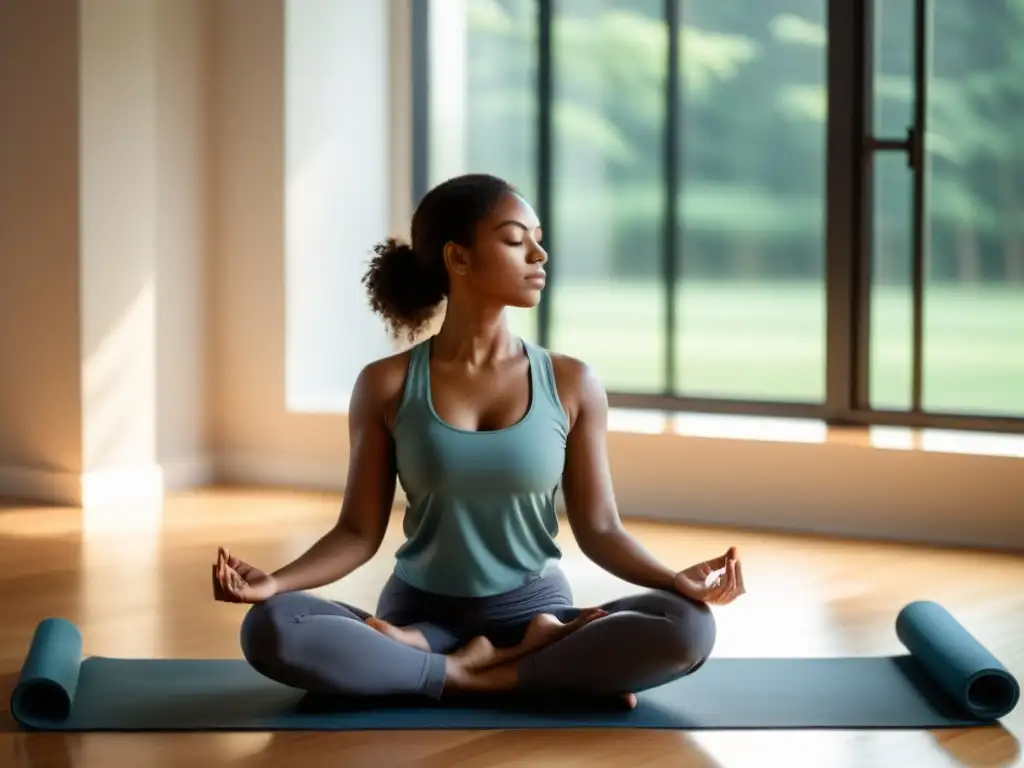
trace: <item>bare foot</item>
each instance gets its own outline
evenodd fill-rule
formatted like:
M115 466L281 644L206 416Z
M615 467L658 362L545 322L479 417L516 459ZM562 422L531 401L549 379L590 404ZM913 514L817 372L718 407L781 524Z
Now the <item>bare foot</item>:
M426 652L431 650L423 634L419 630L399 627L377 618L371 617L364 621L368 626L401 644Z
M531 620L520 644L507 650L517 658L533 653L565 637L581 628L592 621L607 615L604 610L596 608L582 610L578 617L568 623L563 623L552 614L539 614Z
M477 692L498 692L515 690L518 685L518 674L516 658L509 659L507 651L512 649L496 649L486 637L481 636L474 639L458 650L446 656L445 691L454 694ZM531 623L535 638L542 634L552 637L556 636L549 618L557 623L554 630L571 626L562 624L552 617L541 619L537 616ZM629 709L637 707L637 699L634 693L620 694L622 703ZM514 649L522 648L522 643Z
M563 623L551 614L539 614L530 621L522 641L516 646L496 649L487 637L476 637L460 649L446 656L446 688L453 692L468 692L479 691L494 692L514 689L518 683L517 663L519 659L552 644L593 621L606 615L605 611L596 608L582 610L578 617L569 623Z
M490 641L485 636L478 636L459 649L449 654L447 658L466 671L476 671L492 666L500 662L496 660L498 652Z
M445 656L445 692L457 694L463 693L512 691L518 686L518 673L516 661L503 661L498 658L499 652L486 637L481 636L474 639L458 650Z
M476 638L470 645L476 644L472 656L474 668L478 670L503 664L511 663L550 645L576 631L592 621L607 615L602 609L583 609L578 617L568 623L564 623L552 614L538 614L532 618L519 645L496 649L488 642L487 649L479 642L485 638Z

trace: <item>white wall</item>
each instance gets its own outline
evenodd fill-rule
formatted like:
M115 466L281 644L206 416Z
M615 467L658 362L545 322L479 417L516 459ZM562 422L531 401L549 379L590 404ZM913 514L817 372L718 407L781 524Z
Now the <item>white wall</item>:
M390 84L392 78L389 39L390 15L387 3L352 0L288 0L285 5L284 87L285 157L285 307L286 405L291 411L345 410L356 376L365 364L393 350L381 323L371 315L361 280L374 245L391 233Z

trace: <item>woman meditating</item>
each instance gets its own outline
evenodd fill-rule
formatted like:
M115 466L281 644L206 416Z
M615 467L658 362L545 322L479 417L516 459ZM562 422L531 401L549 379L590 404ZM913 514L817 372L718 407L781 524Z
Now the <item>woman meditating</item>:
M635 707L635 693L692 673L709 658L717 633L709 606L729 603L745 591L735 550L678 571L655 560L622 525L615 502L606 452L607 397L596 375L585 363L516 338L507 325L505 307L534 307L540 300L548 257L541 243L541 226L532 208L504 181L487 175L467 175L443 183L424 196L413 217L410 245L391 238L380 244L364 278L371 305L396 337L407 333L412 348L367 365L357 378L348 415L351 455L341 512L335 525L301 557L269 574L220 549L212 572L216 599L252 604L241 627L241 648L251 666L266 677L305 691L352 696L419 695L436 699L482 692L543 692L618 697ZM387 526L398 480L407 493L403 541L374 613L308 593L345 577L377 554ZM583 553L604 570L639 588L637 594L590 608L578 608L560 564L556 490L562 488L570 529ZM414 341L444 302L444 320L434 336Z

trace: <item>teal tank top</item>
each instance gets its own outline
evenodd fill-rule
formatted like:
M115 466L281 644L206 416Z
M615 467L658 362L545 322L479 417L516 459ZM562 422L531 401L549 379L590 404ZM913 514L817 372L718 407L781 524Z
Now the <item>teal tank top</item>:
M398 476L408 499L403 525L406 539L396 553L395 576L413 587L436 594L464 597L482 597L506 592L525 585L556 568L563 553L554 540L558 532L556 493L562 479L569 422L557 394L551 358L544 348L522 341L529 361L530 403L524 418L508 428L492 431L466 431L444 423L433 407L430 384L431 338L412 347L402 396L393 429Z

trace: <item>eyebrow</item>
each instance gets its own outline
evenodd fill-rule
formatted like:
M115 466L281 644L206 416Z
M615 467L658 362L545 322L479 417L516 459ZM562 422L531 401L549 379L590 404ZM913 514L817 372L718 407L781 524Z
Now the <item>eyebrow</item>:
M501 222L494 227L495 230L500 229L506 226L511 225L515 226L525 231L529 231L529 228L524 224L516 220L509 219Z

